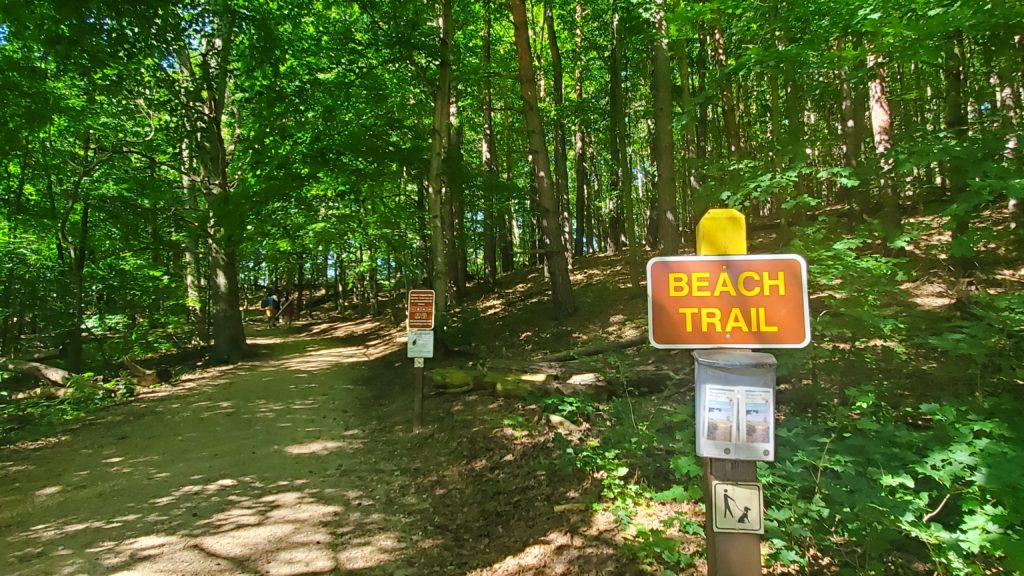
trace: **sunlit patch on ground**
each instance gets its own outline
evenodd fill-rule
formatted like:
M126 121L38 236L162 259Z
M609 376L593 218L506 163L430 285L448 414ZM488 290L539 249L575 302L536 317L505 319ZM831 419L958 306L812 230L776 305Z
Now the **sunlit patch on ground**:
M69 534L89 530L100 530L118 528L129 522L139 519L142 515L129 515L107 520L80 521L74 517L67 518L62 521L33 526L26 534L21 535L20 539L25 538L43 541L58 539Z
M19 442L11 445L11 448L21 451L35 450L55 445L63 441L67 440L69 436L64 434L60 434L43 439Z
M591 516L588 526L578 532L558 528L550 531L517 553L509 556L489 566L469 572L466 576L521 576L539 574L554 576L603 573L602 567L617 553L617 547L620 543L615 536L617 530L610 514L602 513Z
M284 448L285 452L291 455L325 455L340 449L353 450L362 447L362 442L352 440L344 441L326 440L322 439L305 443L288 446Z
M1012 286L1017 286L1022 283L1024 283L1024 267L1018 268L1004 268L997 271L994 277L1006 284L1005 288L1010 290Z
M227 488L233 487L237 485L237 480L229 478L225 478L208 484L199 484L184 486L173 491L170 495L152 500L149 503L155 506L163 506L177 502L184 496L204 494L211 494Z
M905 283L900 286L909 296L909 300L917 305L920 309L927 310L936 310L949 306L955 299L949 287L943 283L938 281L930 281L925 279L917 282Z
M197 575L251 572L274 576L326 573L337 570L355 570L376 567L391 560L404 548L398 535L385 532L348 539L340 552L332 548L337 535L331 526L343 511L340 506L328 505L303 492L289 491L252 499L243 497L233 506L198 524L204 533L159 533L133 538L120 542L106 542L98 548L103 551L102 562L113 574L180 574Z
M343 570L363 570L384 564L394 559L398 553L405 548L394 535L386 533L354 540L348 543L345 548L337 554L337 568Z
M58 486L50 486L36 491L35 496L40 499L45 499L46 497L54 495L58 493L63 490L63 486L56 485Z

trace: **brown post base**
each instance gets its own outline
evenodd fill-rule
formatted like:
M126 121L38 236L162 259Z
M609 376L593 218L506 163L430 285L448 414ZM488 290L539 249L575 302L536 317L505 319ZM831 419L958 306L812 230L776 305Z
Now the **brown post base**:
M413 426L413 431L418 432L422 430L423 424L424 367L414 367L414 403Z
M705 526L707 545L708 576L760 576L762 573L760 551L760 535L741 533L714 533L712 514L716 511L712 486L714 481L749 482L757 482L757 471L755 462L750 461L704 458L705 478L705 503L706 515Z

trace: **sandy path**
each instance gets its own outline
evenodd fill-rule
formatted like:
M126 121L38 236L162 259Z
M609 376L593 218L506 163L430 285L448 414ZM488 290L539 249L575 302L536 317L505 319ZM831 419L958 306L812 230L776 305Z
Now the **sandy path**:
M431 432L411 435L411 369L394 332L367 321L309 327L305 339L249 339L264 352L261 360L197 374L178 384L169 394L109 409L41 446L0 449L0 576L91 574L206 575L235 574L295 575L306 574L519 576L632 573L616 559L617 544L609 514L597 523L588 512L554 512L555 505L580 498L580 478L572 469L553 465L558 452L541 426L530 442L501 421L523 408L486 394L428 397L424 411Z
M0 450L0 573L8 576L52 574L296 574L357 571L361 573L402 573L392 561L415 542L399 533L401 519L385 510L415 504L394 499L395 456L405 449L408 408L384 400L397 384L375 371L372 380L364 361L387 350L385 337L373 349L360 342L346 346L330 340L307 340L271 346L271 358L199 376L186 392L114 408L64 434L61 439L45 447Z

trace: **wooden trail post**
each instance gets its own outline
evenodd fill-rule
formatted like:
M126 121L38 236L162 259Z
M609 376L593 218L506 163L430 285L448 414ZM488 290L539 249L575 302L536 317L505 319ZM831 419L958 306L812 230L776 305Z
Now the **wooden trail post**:
M410 290L408 294L407 319L408 340L407 345L407 356L413 359L414 365L414 373L413 432L419 432L423 426L423 403L425 358L433 358L433 338L435 295L434 290Z
M649 341L656 348L694 350L696 453L704 459L707 545L709 576L761 576L760 536L764 531L763 487L757 482L756 461L774 461L775 385L777 361L773 355L751 350L755 348L802 348L810 342L806 261L797 254L747 255L744 215L733 209L711 209L697 225L697 256L672 256L652 258L647 266Z
M420 361L414 364L414 403L413 426L414 433L422 430L423 422L424 368L422 359L416 359Z
M712 515L716 509L713 485L717 481L757 483L756 461L728 460L713 458L704 458L705 486L705 508L706 512L705 527L707 546L708 576L758 576L762 575L760 549L760 535L755 533L719 533L714 530ZM696 253L700 256L747 254L745 221L743 215L735 210L710 210L698 223Z

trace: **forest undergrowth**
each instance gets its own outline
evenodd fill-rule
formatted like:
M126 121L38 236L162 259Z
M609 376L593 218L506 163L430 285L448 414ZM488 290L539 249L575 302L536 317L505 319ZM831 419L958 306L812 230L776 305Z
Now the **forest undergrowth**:
M825 219L800 228L787 251L803 254L809 262L813 344L806 349L780 351L776 462L759 464L759 477L765 486L766 528L762 549L771 574L1015 574L1024 568L1024 507L1019 462L1024 455L1020 389L1024 371L1024 302L1021 262L1008 241L980 254L989 273L975 275L971 292L964 297L934 247L942 241L940 226L927 218L911 225L902 250L885 249L870 228L839 234L837 222ZM637 389L601 402L576 396L539 397L518 406L564 417L584 432L554 439L560 458L587 472L602 494L593 509L610 512L621 524L625 553L654 574L695 574L703 569L702 467L694 455L693 382L686 376L664 392L648 396ZM566 322L547 317L542 272L529 268L503 278L496 294L475 294L454 313L448 336L458 353L444 364L499 358L523 358L642 334L646 329L646 299L630 287L625 257L596 256L577 260L574 272L580 312ZM6 440L44 436L67 421L128 398L136 392L124 379L101 385L72 385L66 397L4 403L1 430ZM655 350L645 346L606 354L598 360L621 374L652 365L685 376L692 363L687 352ZM529 427L514 411L504 419L510 428ZM751 252L769 251L770 238L756 240ZM1004 222L991 224L1012 239Z
M1005 222L990 222L999 239L978 256L985 261L965 294L939 254L944 235L939 221L924 218L910 225L898 250L883 245L869 224L849 234L839 222L825 218L799 229L787 251L803 254L809 262L813 343L807 349L771 351L780 359L776 462L759 464L759 477L765 486L766 528L762 549L771 574L1015 574L1024 569L1024 513L1019 463L1024 453L1020 389L1024 372L1024 302L1021 261L1012 247L1014 235ZM626 394L605 402L565 396L546 399L546 409L584 428L586 436L562 441L564 453L602 485L602 500L595 507L612 511L626 530L625 550L657 574L689 574L703 571L703 469L695 454L692 382L655 395ZM580 314L566 323L537 324L544 303L528 299L532 289L519 285L507 310L486 299L461 309L453 334L480 356L499 356L525 352L534 354L642 333L646 328L644 296L631 292L623 260L599 257L578 261ZM601 360L622 371L654 365L685 373L692 362L687 354L642 348L607 354Z

